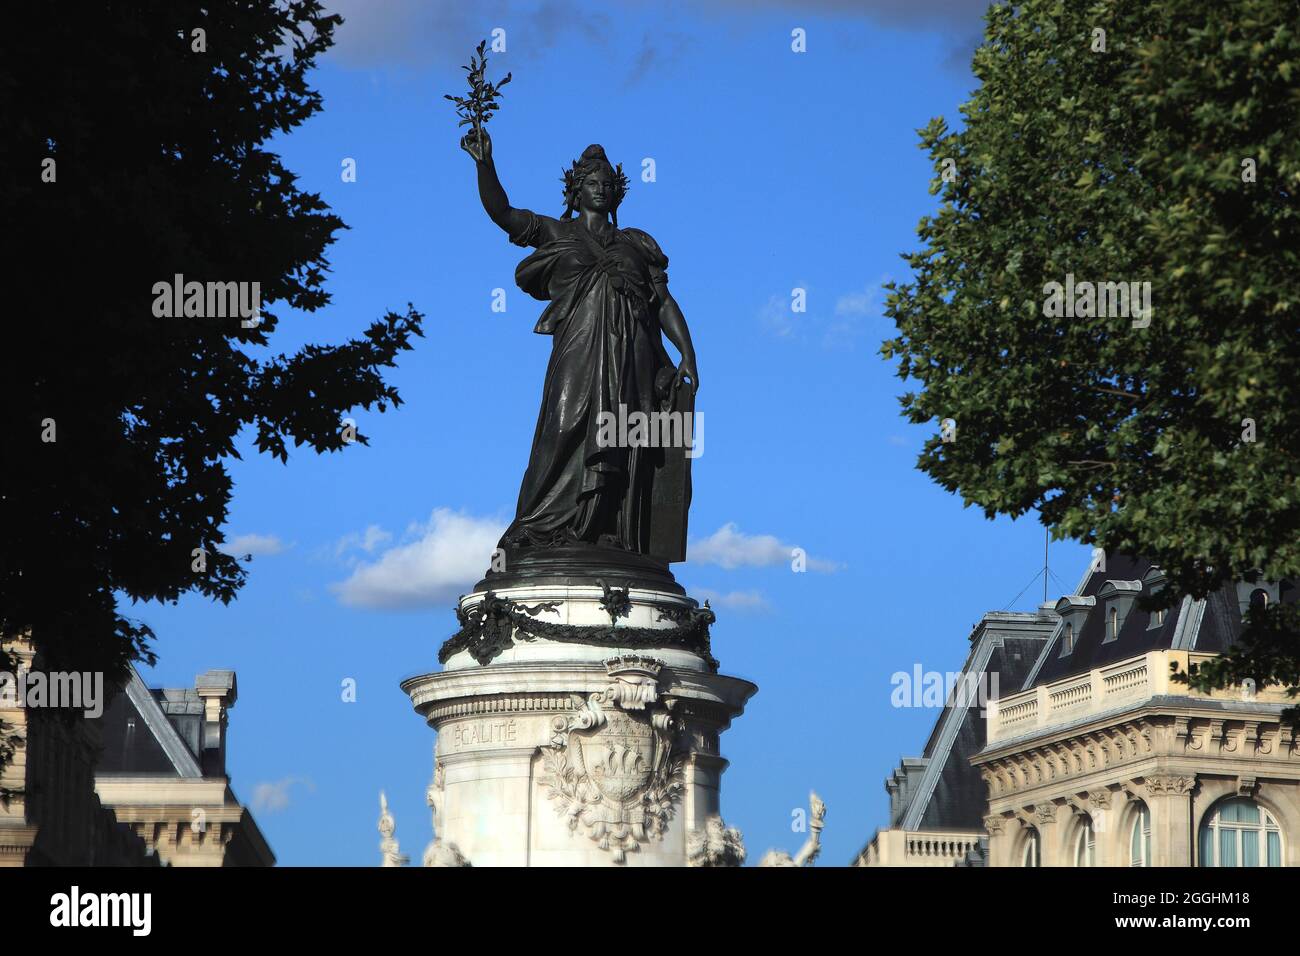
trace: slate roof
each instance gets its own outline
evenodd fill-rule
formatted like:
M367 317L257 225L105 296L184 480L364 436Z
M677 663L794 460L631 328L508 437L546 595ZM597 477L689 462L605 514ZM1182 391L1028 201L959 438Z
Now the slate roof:
M1151 615L1141 607L1136 597L1150 595L1154 589L1150 580L1135 593L1123 617L1117 637L1108 640L1108 609L1112 600L1122 606L1125 595L1107 587L1107 582L1144 582L1153 567L1150 561L1114 555L1106 563L1106 570L1090 570L1076 595L1096 601L1090 606L1083 605L1072 615L1068 607L1022 690L1045 684L1157 650L1175 649L1219 653L1227 649L1241 633L1241 617L1236 586L1231 584L1199 601L1188 599L1167 611L1162 624L1151 628ZM1062 654L1065 626L1072 618L1075 625L1073 650Z
M891 825L908 829L980 829L985 808L985 785L969 759L982 749L988 736L981 700L956 700L943 707L920 760L907 760L886 785L895 784L891 796ZM1026 679L1056 621L1053 613L990 612L976 625L971 635L971 649L960 673L972 688L985 687L994 697L1013 692Z
M199 748L202 716L201 700L195 691L167 690L149 690L133 667L125 691L115 696L100 718L103 738L103 750L96 773L122 774L174 775L180 777L201 777ZM194 696L192 702L185 699L187 694Z

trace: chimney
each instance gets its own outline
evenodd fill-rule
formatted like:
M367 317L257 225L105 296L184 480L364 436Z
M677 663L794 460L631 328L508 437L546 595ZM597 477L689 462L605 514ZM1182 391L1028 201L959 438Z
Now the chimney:
M202 752L200 764L203 776L226 776L226 739L227 711L236 703L237 693L235 672L227 670L211 670L196 677L195 685L198 696L202 699L204 707L201 741Z

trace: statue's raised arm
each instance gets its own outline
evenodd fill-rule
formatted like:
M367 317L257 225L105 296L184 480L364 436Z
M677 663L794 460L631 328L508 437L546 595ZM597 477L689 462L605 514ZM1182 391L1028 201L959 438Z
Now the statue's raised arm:
M511 207L505 189L501 183L493 160L492 141L485 128L467 131L459 145L475 160L480 199L487 214L512 240L524 245L536 245L553 237L556 220L526 210ZM520 241L531 238L535 241Z

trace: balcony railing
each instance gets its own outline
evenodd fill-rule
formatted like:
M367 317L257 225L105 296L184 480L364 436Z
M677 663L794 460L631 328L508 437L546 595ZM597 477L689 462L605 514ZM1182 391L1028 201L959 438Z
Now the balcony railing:
M1171 680L1171 664L1177 663L1181 672L1216 655L1184 651L1160 650L1095 669L994 701L988 706L988 743L1023 736L1032 732L1071 722L1161 695L1185 696L1199 699L1244 700L1265 703L1293 703L1282 688L1272 687L1254 694L1241 686L1205 694Z

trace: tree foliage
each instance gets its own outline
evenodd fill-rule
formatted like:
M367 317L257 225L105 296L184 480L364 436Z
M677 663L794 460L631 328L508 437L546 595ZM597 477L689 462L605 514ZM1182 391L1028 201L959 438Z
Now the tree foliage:
M192 590L228 603L246 579L240 558L220 551L233 482L226 468L242 428L250 428L256 448L285 461L291 445L338 452L347 442L340 419L354 407L383 411L401 401L382 374L421 331L419 312L389 313L350 342L277 354L273 348L283 306L309 313L327 306L325 250L343 224L266 146L323 108L306 77L340 21L315 0L101 3L36 6L20 30L5 30L0 109L8 127L1 143L0 213L23 245L0 363L5 405L5 465L0 471L0 625L5 635L30 632L49 669L103 670L118 675L132 657L150 657L148 628L119 614L118 599L173 601ZM261 319L155 316L153 286L181 274L186 280L259 283Z
M881 351L899 360L899 375L920 386L900 399L911 422L954 419L956 440L930 439L918 465L937 482L992 515L1037 513L1054 535L1152 559L1170 579L1161 603L1207 594L1232 578L1296 579L1300 574L1300 480L1296 442L1300 403L1300 208L1300 5L1292 0L1107 0L1096 4L1031 0L991 7L973 67L980 85L962 108L962 130L936 119L919 132L935 168L939 210L919 222L920 250L904 257L914 271L913 281L892 285L887 311L898 331ZM1204 686L1243 676L1295 685L1300 644L1279 608L1252 626L1240 649L1197 675ZM1145 327L1131 316L1065 317L1046 307L1050 282L1062 283L1149 282L1153 307Z

